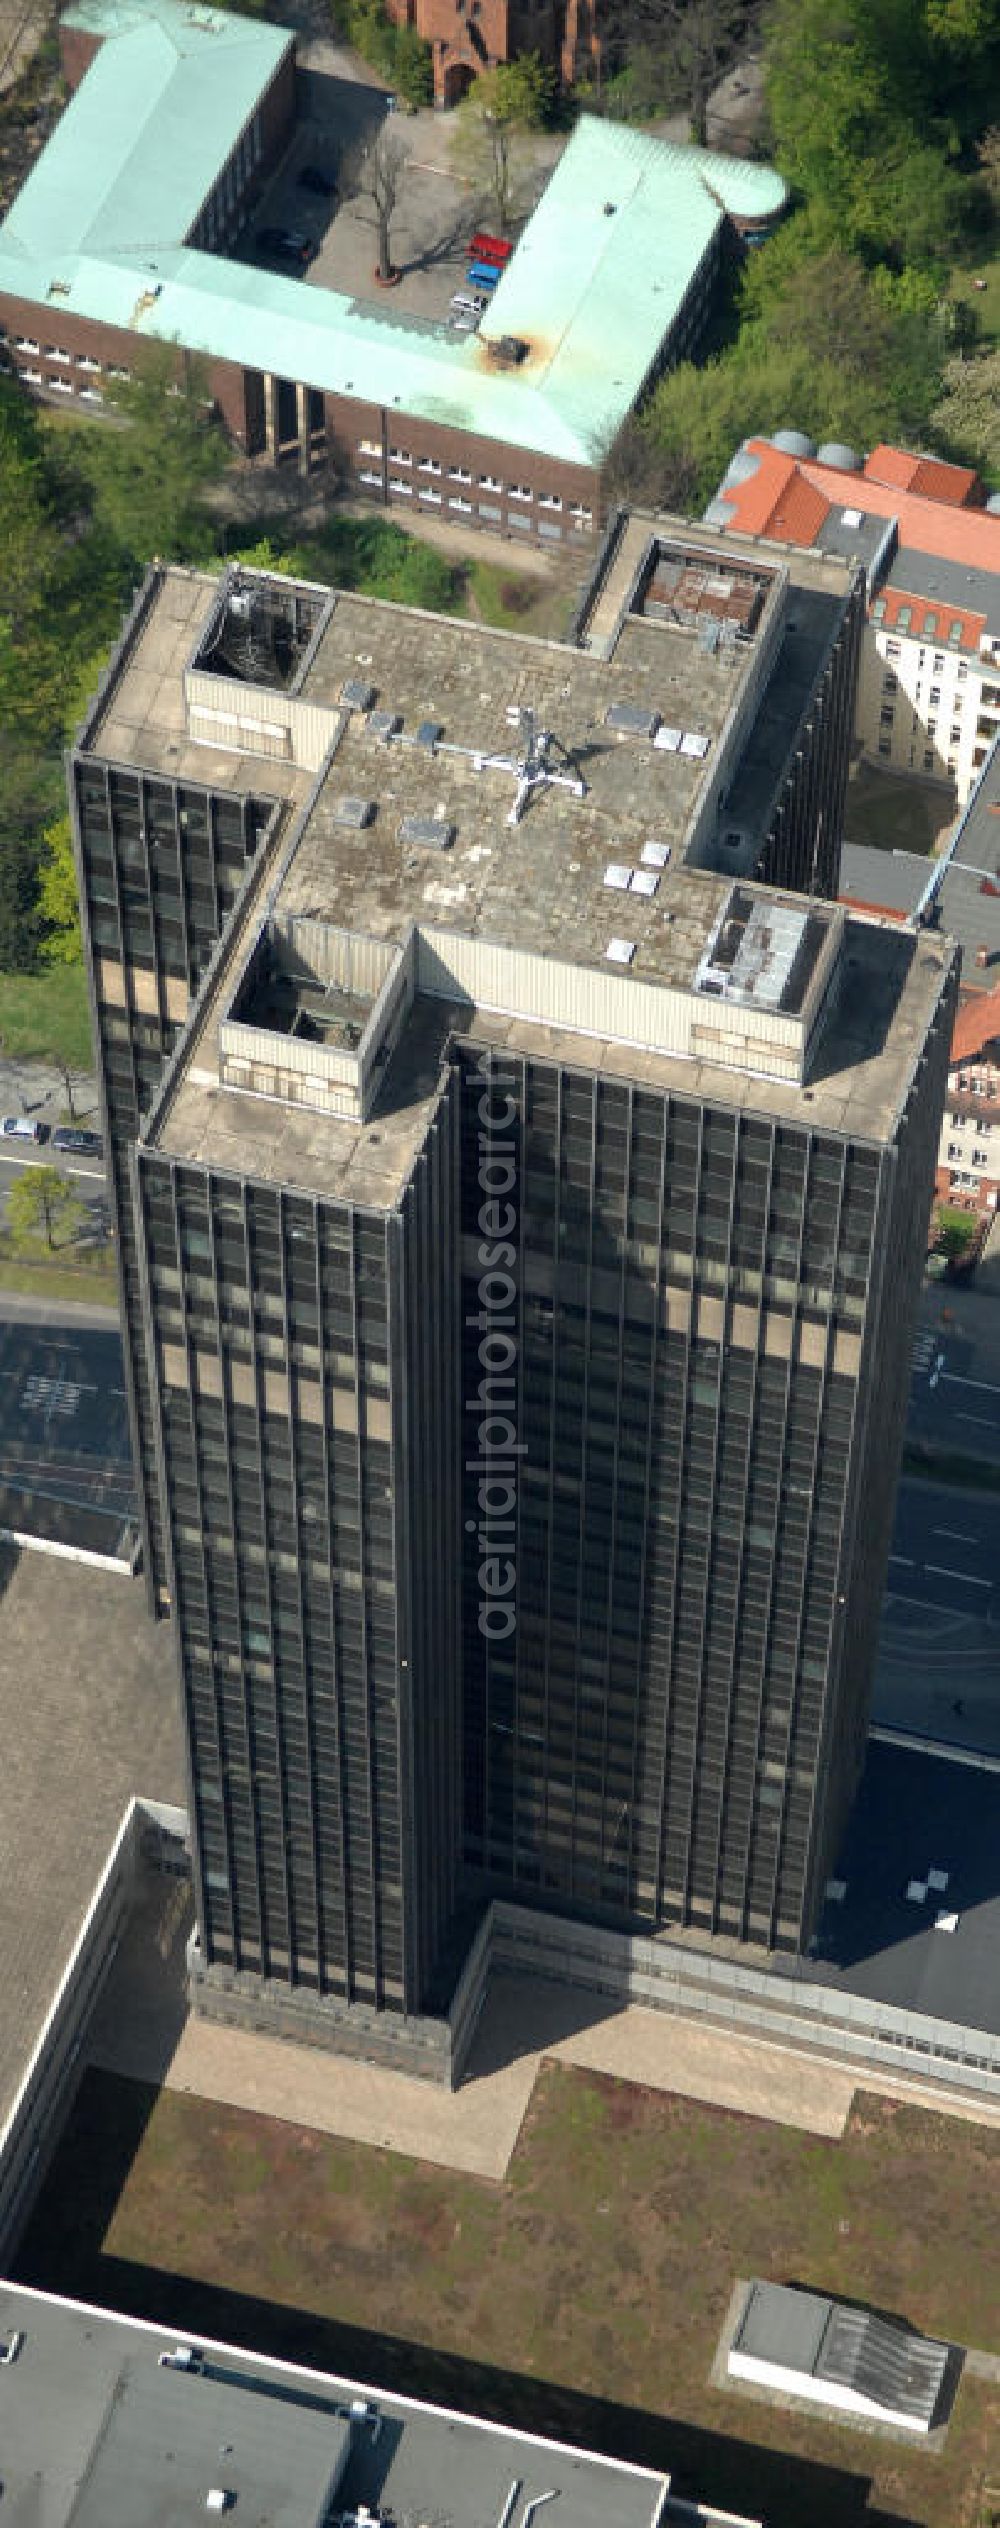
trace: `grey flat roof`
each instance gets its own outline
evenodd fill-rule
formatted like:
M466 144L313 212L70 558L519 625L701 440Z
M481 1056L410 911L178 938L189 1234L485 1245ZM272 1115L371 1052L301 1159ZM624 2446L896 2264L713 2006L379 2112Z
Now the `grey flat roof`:
M961 946L964 983L989 989L995 984L1000 960L1000 741L995 743L960 819L958 836L938 891L937 929ZM928 857L845 842L842 854L840 898L861 904L880 905L908 916L913 913L933 873L934 861ZM980 949L986 949L988 963L984 969L976 963Z
M237 2528L319 2528L335 2487L339 2517L366 2507L399 2522L450 2522L450 2528L491 2528L513 2494L509 2528L521 2528L538 2496L556 2495L561 2528L656 2528L668 2490L668 2477L315 2372L198 2339L199 2368L192 2373L159 2366L177 2339L159 2328L12 2285L0 2284L0 2337L21 2329L25 2340L16 2361L0 2370L0 2433L4 2504L17 2528L128 2528L190 2528L212 2487L237 2494L229 2509ZM369 2420L350 2414L352 2402L370 2408Z
M813 2374L833 2304L829 2298L781 2284L755 2280L750 2286L743 2314L733 2340L733 2348L752 2357L809 2375Z
M172 1804L186 1798L179 1697L170 1627L150 1622L142 1584L122 1575L0 1545L0 1744L4 1748L0 1795L0 2127L9 2113L122 1818L133 1794Z

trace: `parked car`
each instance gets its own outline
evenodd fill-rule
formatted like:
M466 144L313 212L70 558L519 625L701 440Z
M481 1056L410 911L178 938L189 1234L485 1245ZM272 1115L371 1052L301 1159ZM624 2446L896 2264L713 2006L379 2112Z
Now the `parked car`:
M299 170L297 181L300 187L319 197L332 198L336 193L337 189L335 181L329 173L314 163L308 163Z
M302 232L278 227L266 227L256 234L256 250L263 255L289 260L304 267L313 261L318 251L318 245Z
M103 1157L104 1151L103 1139L100 1133L86 1128L68 1127L58 1127L52 1135L52 1149L87 1155Z
M22 1116L7 1116L2 1119L2 1134L7 1137L13 1137L37 1143L45 1142L49 1136L49 1127L33 1118Z

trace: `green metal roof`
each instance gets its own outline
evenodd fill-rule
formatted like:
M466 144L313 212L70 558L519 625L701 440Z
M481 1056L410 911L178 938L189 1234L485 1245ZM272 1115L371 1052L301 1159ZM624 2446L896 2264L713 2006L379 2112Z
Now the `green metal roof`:
M112 5L110 0L87 0L65 13L65 24L102 38L100 48L0 232L42 260L68 250L120 256L181 243L293 38L285 30L208 8L178 5L178 0L142 0L142 5Z
M407 318L385 302L369 303L184 246L182 241L290 40L283 30L168 0L80 0L67 23L103 34L105 41L0 232L0 288L51 309L50 330L57 334L59 308L149 338L176 340L192 350L571 462L594 463L634 403L726 210L744 217L772 217L785 203L785 187L772 170L657 141L597 118L581 118L499 285L480 334L459 338L446 326ZM528 352L516 369L498 368L488 345L506 333L527 342Z

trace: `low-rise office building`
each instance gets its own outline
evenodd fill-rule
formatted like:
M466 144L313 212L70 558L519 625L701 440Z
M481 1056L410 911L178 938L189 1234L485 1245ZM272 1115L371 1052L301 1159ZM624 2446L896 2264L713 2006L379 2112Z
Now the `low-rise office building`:
M140 0L125 14L109 0L79 0L60 23L65 62L74 95L0 230L0 322L8 365L33 393L96 412L111 380L130 373L148 343L170 344L204 362L208 389L240 449L309 468L331 458L356 491L408 517L423 514L552 546L584 542L601 513L603 467L616 433L659 370L692 351L708 311L727 240L766 229L781 215L787 192L771 169L656 140L593 117L581 118L475 332L462 335L447 323L402 312L389 292L362 300L260 267L232 251L249 202L288 142L294 118L295 40L282 29L174 0Z
M45 2522L45 2528L179 2528L196 2519L231 2516L238 2528L374 2528L447 2521L450 2528L480 2528L485 2521L526 2528L555 2501L561 2528L659 2528L668 2513L670 2477L643 2467L207 2339L180 2342L160 2327L10 2283L0 2285L0 2380L2 2384L2 2499L14 2522Z

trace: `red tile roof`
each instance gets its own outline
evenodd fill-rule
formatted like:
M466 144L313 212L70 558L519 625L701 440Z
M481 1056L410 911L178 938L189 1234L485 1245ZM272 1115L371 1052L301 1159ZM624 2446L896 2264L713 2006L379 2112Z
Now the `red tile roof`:
M954 1023L951 1047L951 1066L965 1062L980 1054L986 1045L1000 1037L1000 985L988 992L975 992L959 1008Z
M867 457L863 471L865 480L908 491L953 507L969 506L980 489L975 470L951 465L936 459L917 456L908 451L881 444Z
M1000 571L1000 518L916 491L807 460L796 460L773 448L767 440L752 439L748 450L760 460L757 472L744 483L727 487L725 498L731 505L731 523L740 531L773 535L784 541L815 542L829 509L855 506L872 515L898 519L899 545L978 569ZM792 480L796 477L821 497L823 508L809 538L804 534L804 513L790 508ZM782 528L782 516L794 517L794 533Z
M908 637L928 640L956 650L968 650L978 655L980 639L987 628L987 616L943 603L939 600L909 594L903 586L884 586L881 593L882 611L877 618L880 629L889 631L898 628L901 610L909 609L909 621L903 629ZM961 626L960 636L953 631L956 623Z

